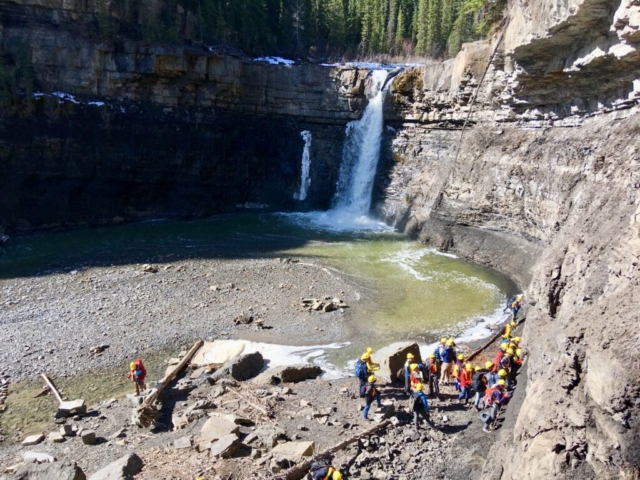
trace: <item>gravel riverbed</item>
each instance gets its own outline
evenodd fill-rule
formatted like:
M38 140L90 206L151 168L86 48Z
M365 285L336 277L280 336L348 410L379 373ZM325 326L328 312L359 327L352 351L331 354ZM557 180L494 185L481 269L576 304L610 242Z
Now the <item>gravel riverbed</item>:
M108 267L96 267L70 272L0 280L0 341L3 346L0 356L0 374L8 375L12 382L35 377L44 372L53 376L70 376L122 363L146 352L186 345L195 339L236 338L292 345L324 344L348 339L352 331L349 320L364 299L363 290L368 290L340 272L320 265L287 258L278 259L193 259L167 264L154 264L149 268L139 264ZM350 307L329 312L304 310L301 302L303 298L322 298L326 296L343 300ZM254 317L253 323L236 325L233 320L243 313ZM91 349L101 345L109 345L102 353L94 354ZM256 326L257 319L262 319L266 328Z

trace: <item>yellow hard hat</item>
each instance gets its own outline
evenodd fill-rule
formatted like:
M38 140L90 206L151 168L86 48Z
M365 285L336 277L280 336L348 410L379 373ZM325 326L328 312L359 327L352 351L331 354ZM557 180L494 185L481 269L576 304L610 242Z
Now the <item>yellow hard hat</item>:
M442 337L444 338L441 338L440 343L445 344L447 342L447 338L446 337Z
M372 347L367 347L366 354L367 352L370 356L373 352L373 351Z
M415 363L411 363L409 366L410 371L413 371L417 369L418 367L419 366Z
M368 378L368 382L371 383L373 383L377 381L377 377L376 379L375 375L370 375Z
M517 336L511 339L511 341L517 344L521 341L521 337Z
M506 343L502 343L500 346L500 348L504 351L506 351L508 347L508 344Z
M501 369L498 371L498 375L501 377L506 377L507 375L507 373L505 369Z
M480 366L476 366L474 369L475 372L477 372L481 371L482 368Z
M473 367L474 366L470 363L467 363L465 366L465 367L468 371L472 371Z
M510 323L512 327L516 327L517 325L518 324L514 321L510 321L512 322Z
M361 358L362 360L366 360L370 358L371 355L367 352L366 352L362 354Z
M522 354L522 349L518 348L516 351L516 355L520 357Z
M407 359L412 359L414 358L414 354L412 353L408 353L407 355Z
M137 366L135 362L131 362L130 364L130 368L131 370L135 370Z
M333 472L332 476L332 480L342 480L342 474L338 471L337 470Z
M460 354L457 356L458 360L464 360L465 357L464 354L460 353L462 354Z
M415 387L416 391L422 391L423 389L423 385L420 381L419 383L417 383Z
M428 357L431 358L435 358L435 354L433 352L429 354Z
M511 348L507 348L507 349L505 353L509 355L513 355L514 354L514 350Z
M499 379L496 383L501 386L506 386L506 381L503 379Z
M454 345L454 343L453 339L450 339L446 341L446 346L450 347Z
M523 300L523 296L524 295L520 294L516 296L516 299L520 301Z
M493 364L494 363L490 361L486 361L485 364L485 369L489 369L492 368Z

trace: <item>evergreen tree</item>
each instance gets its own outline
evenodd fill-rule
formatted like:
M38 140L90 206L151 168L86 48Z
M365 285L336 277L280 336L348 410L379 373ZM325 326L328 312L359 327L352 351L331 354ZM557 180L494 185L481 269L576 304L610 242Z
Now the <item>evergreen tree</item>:
M429 0L427 12L427 27L426 32L425 53L433 56L437 56L440 53L443 42L442 43L441 29L440 4L441 0Z
M343 49L346 47L347 37L346 39L347 19L343 0L328 0L326 10L326 19L328 34L328 42L331 47L339 47Z
M417 32L416 37L416 53L419 55L424 55L428 53L429 41L428 22L429 0L419 0L417 13L414 18Z

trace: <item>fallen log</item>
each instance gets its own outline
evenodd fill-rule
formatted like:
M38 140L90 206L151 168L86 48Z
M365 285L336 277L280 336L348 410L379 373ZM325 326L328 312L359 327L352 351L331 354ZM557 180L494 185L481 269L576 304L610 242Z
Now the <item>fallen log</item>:
M189 363L191 359L204 343L202 340L198 340L171 372L163 378L161 384L156 390L146 397L140 406L136 410L134 415L136 425L148 428L158 416L158 412L155 406L155 404L163 390L171 383L182 369Z
M51 393L57 398L58 402L62 404L64 401L61 396L61 395L52 381L48 378L46 374L42 373L41 376L45 382Z
M300 480L307 474L312 463L320 459L329 457L338 451L342 450L352 443L356 442L361 438L370 435L387 426L391 423L390 420L385 420L379 424L354 436L353 436L326 450L299 465L295 466L276 476L277 480Z

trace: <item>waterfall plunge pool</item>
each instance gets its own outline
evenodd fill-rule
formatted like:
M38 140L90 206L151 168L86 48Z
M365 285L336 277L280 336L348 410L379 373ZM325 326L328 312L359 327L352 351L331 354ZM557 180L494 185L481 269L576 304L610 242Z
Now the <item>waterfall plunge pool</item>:
M6 252L0 256L0 278L23 277L104 265L156 262L169 263L191 258L262 258L291 256L343 272L362 288L362 298L351 316L351 334L339 348L309 349L311 356L299 349L292 350L291 354L310 359L327 367L333 366L342 371L369 345L376 349L394 341L414 340L424 345L430 344L443 334L470 340L490 335L487 325L500 321L505 298L515 291L515 286L506 278L494 272L425 247L379 222L364 218L350 218L346 227L336 212L273 214L241 213L215 216L204 220L182 221L167 220L36 235L14 238L5 246ZM303 329L307 318L301 312L300 323ZM315 345L311 329L308 344Z

